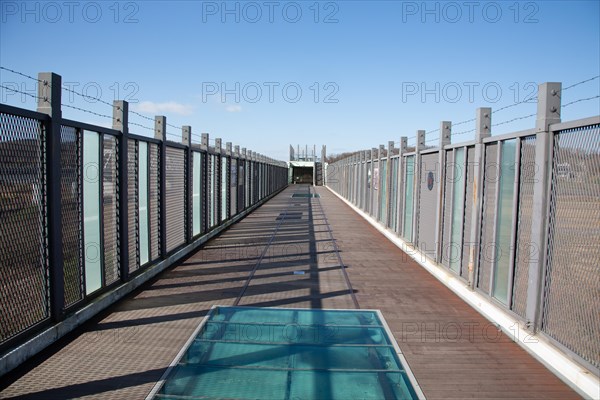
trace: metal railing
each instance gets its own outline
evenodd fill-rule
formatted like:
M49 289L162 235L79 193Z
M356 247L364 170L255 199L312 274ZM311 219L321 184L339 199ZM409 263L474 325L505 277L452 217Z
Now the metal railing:
M406 136L401 138L399 149L390 141L388 147L363 151L325 167L327 186L379 222L382 226L391 231L500 307L510 312L532 332L541 334L597 375L600 364L600 296L600 142L600 116L561 124L561 83L546 83L539 86L537 121L534 129L491 137L492 109L478 108L475 121L475 141L451 144L452 124L447 121L441 122L437 147L426 146L426 131L417 131L415 148L408 148Z
M287 164L228 143L223 147L219 138L210 147L208 134L202 133L200 145L191 142L191 126L182 127L181 143L167 139L167 122L164 116L154 117L154 138L132 134L129 129L142 125L128 123L129 112L126 100L113 102L113 129L61 118L61 77L53 73L43 73L38 76L38 112L0 104L0 297L0 353L4 353L91 303L95 298L112 291L160 262L172 263L172 254L196 244L221 228L235 217L247 212L287 185Z

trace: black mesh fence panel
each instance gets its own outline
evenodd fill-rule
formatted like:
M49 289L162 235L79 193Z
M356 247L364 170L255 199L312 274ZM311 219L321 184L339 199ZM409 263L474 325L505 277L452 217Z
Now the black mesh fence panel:
M104 135L103 140L103 220L104 242L104 268L105 284L109 285L119 280L118 232L117 234L118 216L117 193L118 184L117 175L117 139L109 135Z
M600 142L600 125L596 125L563 131L554 135L554 154L552 175L548 251L548 260L546 270L542 328L543 331L596 367L600 368L600 296L598 292L600 285Z
M485 168L483 188L483 205L479 264L478 287L487 294L490 290L490 283L495 245L494 240L495 235L496 201L496 188L498 177L498 164L497 159L498 145L494 143L486 145L485 152Z
M465 200L463 208L464 212L464 219L462 236L461 277L468 281L469 273L468 266L470 259L471 238L473 197L474 177L475 168L474 159L475 147L468 147L466 154L467 154L466 167L464 172L465 176Z
M160 251L160 185L160 160L159 153L160 149L158 145L154 144L149 144L150 161L149 178L149 188L150 196L149 200L150 212L150 221L149 225L150 233L151 260L156 260L161 256Z
M1 343L49 317L48 290L48 270L45 234L46 230L45 210L46 204L44 185L45 181L44 132L42 123L38 120L1 113L0 118L0 182L1 186L0 217L0 284L2 288L0 292L0 343Z
M81 139L76 129L72 127L61 126L61 199L62 203L61 210L63 245L64 273L64 294L65 308L83 299L84 294L83 287L82 231L81 172Z
M128 160L127 164L128 174L128 210L129 254L129 272L135 272L139 267L139 232L138 227L139 215L138 192L138 148L136 140L128 140Z
M454 155L452 151L448 150L445 157L445 169L444 190L444 202L442 220L443 222L442 233L441 261L446 267L450 267L450 257L449 255L450 251L451 239L452 203L453 187L452 183L454 171L453 164L454 166Z
M185 165L185 151L182 149L167 147L166 154L166 191L165 195L166 207L166 245L167 251L171 251L181 245L185 242L185 175L184 171Z
M535 164L535 146L536 140L535 135L521 140L521 146L520 173L517 236L513 290L512 308L514 312L525 318L527 295L529 262L532 257L539 257L540 253L539 249L535 249L531 242L532 215L533 213L533 195Z

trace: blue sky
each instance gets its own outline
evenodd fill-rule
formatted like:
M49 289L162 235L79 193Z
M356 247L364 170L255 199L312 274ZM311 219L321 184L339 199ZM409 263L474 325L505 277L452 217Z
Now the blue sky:
M0 65L33 76L42 71L52 71L62 75L64 84L77 91L111 102L116 96L130 100L132 109L150 117L161 113L174 126L191 125L195 135L202 132L279 159L287 160L289 144L327 145L330 153L370 148L404 136L414 136L417 129L435 130L442 119L458 122L473 118L477 107L497 108L535 96L536 84L547 81L560 81L565 87L600 74L600 9L598 1L449 2L365 1L317 2L313 1L201 2L184 1L28 2L3 0L0 30ZM563 108L564 121L600 114L599 98ZM600 95L600 78L563 92L562 103ZM63 92L63 103L109 115L112 107ZM0 69L0 80L4 86L34 92L34 81ZM536 105L526 103L494 114L493 124L536 112ZM0 88L1 102L34 110L33 99ZM111 120L64 107L64 117L106 126ZM535 117L493 128L495 134L533 127ZM151 127L153 123L132 114L131 121ZM472 139L473 133L453 136L454 142ZM473 123L455 127L454 133L473 129ZM132 132L151 136L151 131L132 126ZM170 133L180 135L180 131L170 127Z

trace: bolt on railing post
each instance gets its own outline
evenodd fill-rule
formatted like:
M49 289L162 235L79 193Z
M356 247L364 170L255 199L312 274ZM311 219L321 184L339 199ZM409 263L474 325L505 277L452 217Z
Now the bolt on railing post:
M421 170L421 153L425 148L426 134L426 130L417 130L417 140L415 148L415 154L413 170L413 184L414 182L413 191L413 204L412 243L417 247L419 247L418 240L418 228L419 214L420 200Z
M61 109L62 79L60 75L53 73L39 73L38 78L38 96L37 111L49 115L50 119L46 127L46 181L47 211L47 235L50 295L50 316L55 321L63 320L64 313L64 264L61 205L62 204L61 181L61 131L62 113Z
M483 139L491 136L491 125L492 109L488 107L477 109L476 118L476 132L475 137L476 143L474 147L473 174L473 189L472 193L466 193L467 196L472 195L471 224L468 270L468 284L473 290L476 286L477 272L479 268L480 242L481 221L483 214L483 192L485 168L485 146L483 143Z
M435 230L435 258L436 262L441 263L443 250L442 245L443 223L444 194L446 182L445 168L446 160L445 146L450 145L451 143L451 133L452 125L450 121L443 121L440 123L439 150L437 164L435 168L437 175L438 182L437 195L436 221Z
M166 148L166 116L155 116L155 123L154 127L155 133L155 138L161 141L160 144L160 167L159 190L160 194L159 209L159 223L160 245L159 243L161 257L165 258L167 253L166 222L166 175L167 165Z
M185 219L185 239L186 243L191 243L193 236L193 217L192 213L193 205L193 157L191 145L191 138L192 130L191 126L182 126L182 143L186 146L185 153L185 169L184 174L185 178L185 213L184 211Z
M128 123L128 101L113 101L113 129L117 130L121 132L118 142L118 203L119 217L118 222L120 280L125 283L129 278L129 229L128 222L129 218L128 211L128 138L129 134Z
M549 128L551 124L560 122L561 97L562 83L551 82L540 84L538 88L537 119L536 124L535 165L534 174L531 234L531 240L530 249L537 249L537 257L532 257L530 251L526 313L527 327L534 332L541 328L544 296L543 286L547 255L548 231L548 223L550 208L550 183L552 166L553 142L553 136Z

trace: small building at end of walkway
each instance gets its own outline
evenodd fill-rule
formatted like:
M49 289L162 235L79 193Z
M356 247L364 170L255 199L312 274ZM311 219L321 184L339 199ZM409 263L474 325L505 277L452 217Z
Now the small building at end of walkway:
M302 150L298 144L295 150L291 144L290 147L290 159L288 162L288 184L311 184L315 186L323 186L323 180L324 162L326 158L326 145L322 146L320 157L317 157L316 150L316 145L313 145L312 152L309 152L309 147L305 146Z

